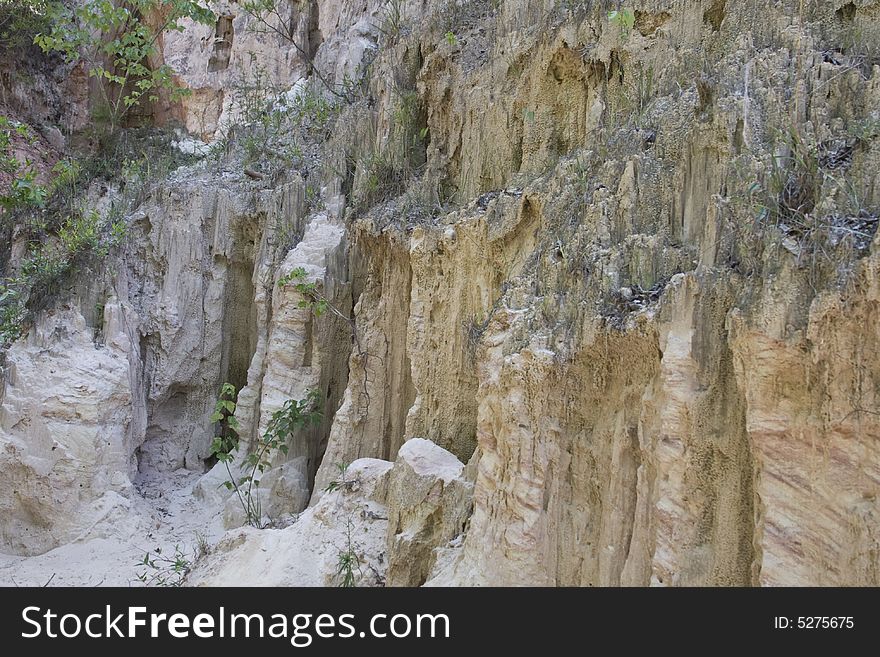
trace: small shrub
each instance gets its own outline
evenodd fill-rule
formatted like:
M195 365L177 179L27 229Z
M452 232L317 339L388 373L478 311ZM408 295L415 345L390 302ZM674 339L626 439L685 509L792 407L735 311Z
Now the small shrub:
M193 160L193 156L185 155L171 145L170 133L154 130L122 129L111 133L97 133L98 147L94 153L58 162L52 169L47 183L38 183L29 176L18 183L18 190L1 197L0 221L8 231L16 230L19 239L28 241L29 248L17 270L0 280L0 351L20 336L38 311L46 307L64 282L105 257L123 242L127 233L126 215L146 198L157 182L164 179L177 167ZM88 207L88 192L95 180L103 180L116 192L104 217ZM4 126L17 135L23 130L11 122L0 121L0 166L13 166L3 158Z
M24 50L33 46L34 36L51 28L49 10L54 3L49 0L0 0L0 51Z
M163 32L184 30L183 21L187 19L206 25L213 25L216 19L214 13L194 0L125 0L115 3L104 0L87 0L81 4L66 6L60 3L48 6L51 28L36 36L34 41L43 51L60 53L68 62L84 61L90 78L96 78L111 131L115 130L129 110L145 101L156 102L160 89L168 92L172 101L178 99L188 91L174 81L174 71L167 65L151 68L149 59L157 53L159 38ZM161 16L163 21L147 22L146 16Z
M0 174L5 174L9 179L8 186L0 192L0 207L4 213L20 208L24 208L32 206L40 206L45 203L48 191L45 186L37 182L37 173L30 161L20 162L13 152L13 145L15 141L22 141L31 144L35 143L35 138L28 126L22 123L11 120L7 117L0 115Z
M253 450L243 458L243 474L238 477L233 475L230 465L240 447L239 428L235 415L235 386L225 383L210 421L217 423L219 431L211 445L211 453L225 466L230 479L223 483L227 489L235 492L244 512L248 524L255 527L262 527L262 512L256 490L260 483L259 477L269 468L276 452L287 455L289 447L288 442L297 430L321 421L320 395L316 390L309 391L304 400L289 400L272 415L265 431Z
M608 19L611 24L617 26L620 32L621 38L625 40L629 38L635 25L635 12L630 8L624 8L622 9L609 11L608 15Z
M471 321L465 321L463 324L466 340L468 355L472 358L475 356L477 348L481 339L487 328L491 317L489 316L483 319L482 316L474 315Z
M380 14L382 18L380 25L377 26L378 30L384 35L389 43L393 44L403 28L404 20L403 14L404 4L404 0L389 0L384 4L380 10Z
M294 269L279 279L278 284L281 287L292 284L297 291L304 297L298 303L298 308L305 308L313 311L316 316L320 316L330 308L329 301L318 291L316 282L312 281L306 281L306 272L304 268L299 267Z
M245 164L254 166L266 173L270 174L277 170L292 167L307 169L315 164L315 158L307 158L306 154L313 154L314 146L325 141L330 134L341 107L340 103L329 100L316 85L308 83L294 94L270 82L268 73L254 58L249 80L238 80L233 89L234 99L241 116L240 124L236 129L236 142L243 148Z
M767 172L748 187L747 194L755 218L744 235L738 235L737 242L744 243L759 241L753 248L762 248L761 241L772 247L780 247L794 256L798 267L807 269L809 282L814 288L826 281L837 277L841 282L851 273L853 261L866 252L878 227L880 212L875 208L868 208L845 173L851 158L851 147L846 140L840 140L839 148L834 149L831 144L812 144L793 131L778 137L786 146L784 155L772 156Z
M358 211L363 212L376 205L400 194L404 191L406 179L402 171L396 167L388 153L375 151L362 159L358 162L357 182L353 195L353 204Z
M86 213L72 215L66 219L55 237L43 243L36 243L22 262L17 275L0 282L0 349L6 348L9 344L21 336L34 313L44 307L58 289L62 281L68 277L93 255L103 257L122 240L125 234L124 223L114 220L110 225L94 211Z
M355 550L352 539L352 523L349 517L346 527L346 546L338 553L336 576L339 587L356 587L356 577L355 572L360 573L360 561Z
M175 545L174 552L171 556L165 555L159 547L155 548L152 552L147 552L144 557L137 565L144 568L137 575L138 580L147 586L172 587L181 587L192 566L191 560L184 554L179 545Z
M351 488L355 481L349 479L347 471L349 464L347 463L337 463L336 467L339 473L339 479L331 480L325 488L325 492L332 492L336 490Z

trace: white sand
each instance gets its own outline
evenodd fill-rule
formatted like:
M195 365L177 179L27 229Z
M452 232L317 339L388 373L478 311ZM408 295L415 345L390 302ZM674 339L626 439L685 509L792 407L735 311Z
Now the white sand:
M223 532L220 509L194 498L192 488L202 474L182 470L172 473L141 475L127 498L110 493L105 501L108 509L102 520L90 527L80 538L41 555L29 557L0 554L0 586L142 586L138 574L146 571L149 576L157 572L141 565L146 552L160 548L164 555L173 556L177 545L187 560L192 561L201 537L209 544L215 544Z

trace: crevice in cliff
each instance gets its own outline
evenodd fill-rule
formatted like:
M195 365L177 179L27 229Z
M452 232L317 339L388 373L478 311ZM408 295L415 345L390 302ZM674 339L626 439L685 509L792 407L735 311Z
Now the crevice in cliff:
M210 58L208 62L207 71L212 72L225 70L229 64L233 42L234 35L233 16L219 16L216 24L215 35L213 41L213 50Z
M191 412L189 400L192 392L187 386L174 384L170 386L163 398L155 400L148 406L148 420L143 442L136 452L139 472L156 471L167 471L194 465L186 462L185 446L178 444L176 440L176 426L181 419L187 417Z
M257 312L254 302L255 289L253 284L254 264L252 260L233 261L229 266L224 298L223 334L221 368L221 378L235 386L238 391L247 383L248 369L256 349L257 335ZM248 241L252 252L253 239Z
M320 30L320 3L315 0L311 0L309 8L309 12L307 28L307 48L309 61L313 61L323 41L323 36Z
M703 13L703 22L710 26L713 32L717 32L721 30L722 24L726 16L726 0L713 0L711 6Z

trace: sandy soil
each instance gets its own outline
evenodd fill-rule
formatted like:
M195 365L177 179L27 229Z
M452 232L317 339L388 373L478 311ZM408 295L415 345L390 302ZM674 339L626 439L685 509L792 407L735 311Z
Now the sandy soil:
M0 554L0 586L143 586L138 577L143 572L149 577L162 573L172 575L169 565L157 560L159 570L145 567L142 562L147 551L157 558L157 547L167 558L182 553L181 558L193 562L199 552L199 545L214 544L223 533L220 510L195 498L191 490L202 474L181 470L176 472L141 475L128 498L116 496L103 520L95 524L79 539L38 556L26 557Z

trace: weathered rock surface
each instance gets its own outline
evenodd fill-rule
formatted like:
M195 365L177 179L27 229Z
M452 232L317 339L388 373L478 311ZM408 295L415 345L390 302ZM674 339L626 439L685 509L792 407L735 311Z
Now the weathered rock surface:
M424 582L434 563L434 549L460 537L469 513L471 486L463 477L464 466L454 455L429 441L415 438L402 445L395 463L374 459L359 459L337 472L319 501L302 512L291 525L282 529L257 530L250 528L230 532L205 559L198 562L187 582L195 585L332 586L340 583L340 557L354 555L353 571L357 585L418 586Z
M6 368L7 385L0 409L0 471L4 475L0 502L0 550L17 554L37 554L78 537L115 508L115 500L132 485L129 478L137 469L127 431L131 422L132 406L128 335L121 331L121 307L114 298L104 307L104 344L96 345L83 317L74 309L58 312L7 353Z
M463 478L464 465L451 453L424 439L412 438L400 448L394 467L389 471L385 503L388 510L388 560L386 586L418 586L424 583L433 566L435 548L442 547L461 536L470 513L472 485Z
M244 444L253 444L281 404L317 388L325 401L323 423L299 435L265 475L259 492L266 515L284 529L234 529L193 572L192 584L335 584L340 551L355 551L362 585L880 585L880 317L880 129L880 68L870 47L880 42L877 2L771 3L648 0L636 3L632 30L611 23L600 5L506 0L499 3L404 3L401 23L391 30L379 3L291 3L292 21L311 53L251 33L235 5L219 5L224 25L168 36L162 52L194 92L176 111L199 137L219 135L236 120L232 79L254 72L246 52L271 62L266 75L284 92L314 69L341 85L371 61L363 99L344 105L328 143L326 166L249 180L212 162L157 189L132 220L131 242L118 267L45 317L7 353L0 416L0 550L34 555L80 537L86 525L133 501L131 481L182 469L209 469L193 491L229 527L244 521L206 450L215 429L208 420L220 382L235 383ZM279 278L300 266L338 311L317 318ZM101 326L87 317L98 293L105 304Z
M232 531L197 565L187 581L190 585L229 586L332 586L338 584L340 555L351 554L357 557L352 570L358 585L378 585L384 580L386 545L387 511L380 498L376 500L376 490L392 464L376 459L361 459L348 466L345 484L323 496L319 503L305 510L291 526L279 530L246 528Z

